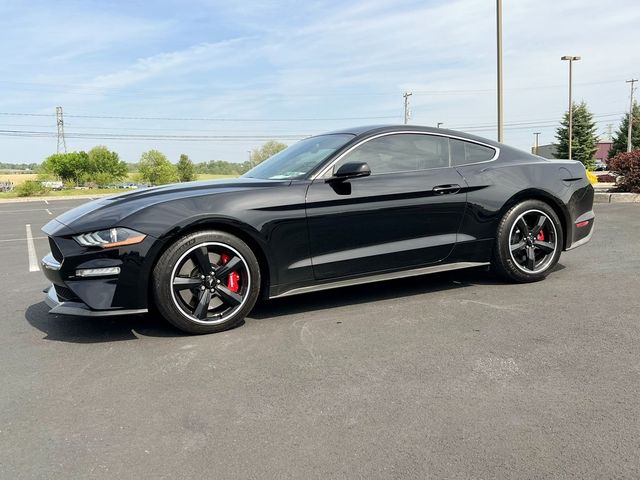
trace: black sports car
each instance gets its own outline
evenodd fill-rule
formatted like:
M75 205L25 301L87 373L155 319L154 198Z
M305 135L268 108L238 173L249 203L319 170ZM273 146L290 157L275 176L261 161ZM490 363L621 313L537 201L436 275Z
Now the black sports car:
M238 179L177 184L146 189L89 202L63 214L43 227L53 251L42 260L44 273L53 282L46 295L52 313L89 316L140 313L155 307L171 324L190 333L206 333L224 330L241 323L259 297L272 298L355 284L463 268L489 265L509 281L528 282L544 279L558 261L561 252L588 242L593 230L593 191L582 164L575 161L550 161L492 141L454 131L411 126L357 127L308 138L268 159Z

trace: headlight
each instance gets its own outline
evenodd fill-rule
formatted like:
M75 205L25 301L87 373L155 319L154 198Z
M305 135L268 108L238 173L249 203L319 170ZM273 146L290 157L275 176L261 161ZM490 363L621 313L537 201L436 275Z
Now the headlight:
M118 227L115 228L82 234L73 237L76 242L81 245L87 247L94 247L108 248L136 244L142 242L146 237L146 235L130 229Z

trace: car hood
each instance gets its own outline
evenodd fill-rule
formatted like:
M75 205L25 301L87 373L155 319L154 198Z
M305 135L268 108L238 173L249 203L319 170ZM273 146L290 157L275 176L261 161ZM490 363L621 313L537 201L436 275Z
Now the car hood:
M85 203L62 214L44 226L42 230L49 235L69 235L104 228L121 225L126 218L145 209L161 203L203 196L218 195L255 189L267 188L289 184L291 180L267 180L248 178L237 178L235 179L188 182L141 189L98 199Z

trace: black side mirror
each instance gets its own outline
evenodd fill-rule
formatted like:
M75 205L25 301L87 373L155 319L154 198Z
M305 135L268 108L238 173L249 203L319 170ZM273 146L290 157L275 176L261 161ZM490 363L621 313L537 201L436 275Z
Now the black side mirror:
M347 163L342 165L334 174L328 181L342 181L353 178L365 177L371 174L370 168L366 162L361 162L359 163Z

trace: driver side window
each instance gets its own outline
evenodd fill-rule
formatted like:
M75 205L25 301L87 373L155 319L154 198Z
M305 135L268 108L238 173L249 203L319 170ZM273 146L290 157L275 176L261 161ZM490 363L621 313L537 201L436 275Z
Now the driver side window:
M372 175L416 171L447 167L450 165L449 143L447 137L424 134L391 134L372 139L357 147L342 158L333 168L333 173L342 165L346 163L360 163L365 162L369 165Z

